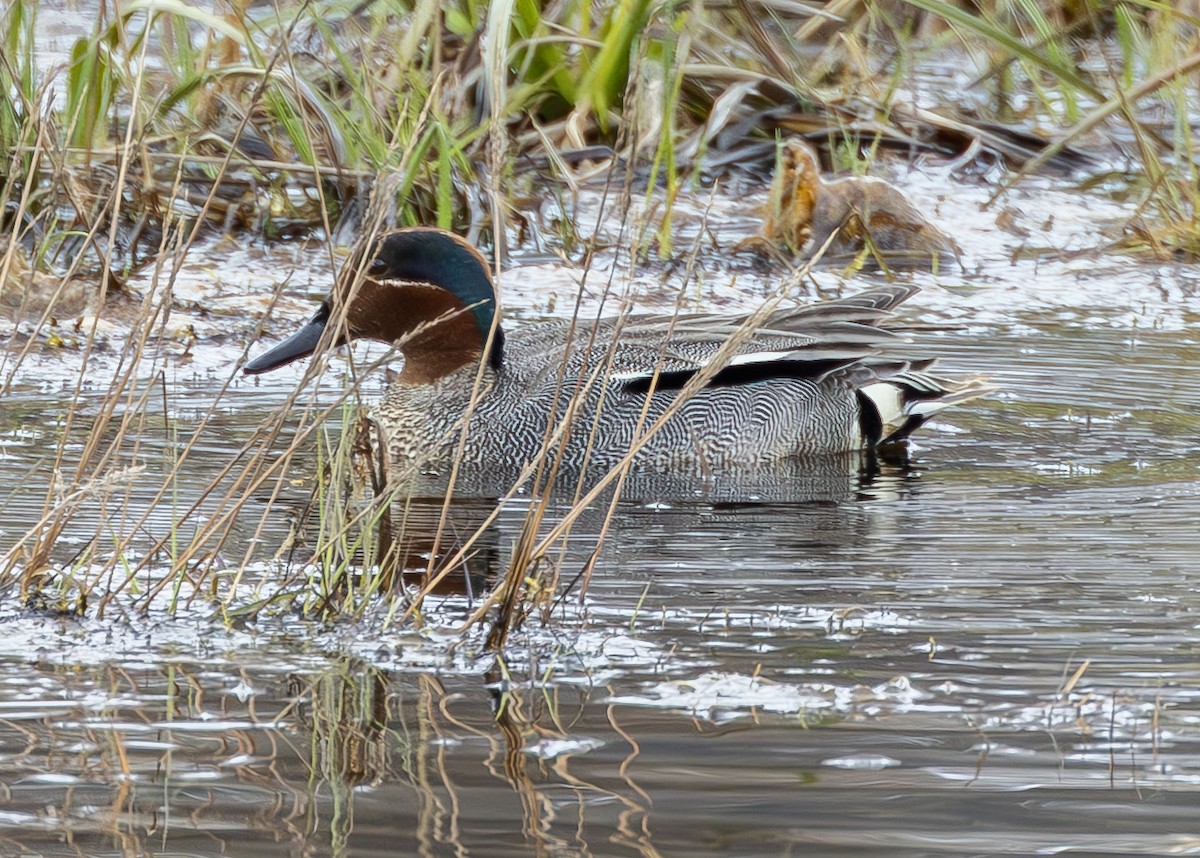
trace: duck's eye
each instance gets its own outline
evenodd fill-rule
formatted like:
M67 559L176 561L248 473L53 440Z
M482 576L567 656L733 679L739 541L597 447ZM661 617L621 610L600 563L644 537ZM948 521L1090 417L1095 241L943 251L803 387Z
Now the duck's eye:
M388 267L381 257L375 257L370 263L366 271L367 274L371 276L378 276L384 274Z

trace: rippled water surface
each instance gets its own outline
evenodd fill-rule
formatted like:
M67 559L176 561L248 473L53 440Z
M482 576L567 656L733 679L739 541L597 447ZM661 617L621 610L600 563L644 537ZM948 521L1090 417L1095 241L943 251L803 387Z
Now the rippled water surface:
M427 631L363 623L322 626L279 617L250 627L213 625L203 611L180 618L55 619L5 606L0 656L0 854L9 855L691 855L1192 854L1200 850L1195 811L1200 790L1199 420L1193 334L1045 325L978 335L962 332L933 339L949 373L987 371L1004 391L928 427L906 463L884 462L875 476L852 476L820 498L782 503L632 502L620 507L583 604L570 600L515 640L504 665L482 657L479 638L450 634L469 598L461 593L438 597ZM519 530L517 513L494 526L483 558L502 563ZM563 568L580 569L600 515L580 523ZM9 424L3 468L16 477L19 444ZM28 412L51 407L31 394Z

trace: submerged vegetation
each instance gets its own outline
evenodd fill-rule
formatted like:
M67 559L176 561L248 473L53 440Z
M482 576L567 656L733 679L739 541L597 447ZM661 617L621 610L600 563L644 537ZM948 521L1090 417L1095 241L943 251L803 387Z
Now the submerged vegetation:
M531 243L584 259L595 249L571 217L571 194L588 179L611 183L621 217L643 212L627 232L642 257L695 261L672 231L672 205L684 188L741 170L769 174L781 138L797 134L823 148L826 162L859 167L886 148L940 156L986 174L1002 161L997 194L1039 169L1084 174L1083 186L1136 198L1136 211L1114 250L1200 257L1194 79L1200 63L1200 19L1183 7L1160 2L1064 3L879 0L814 7L785 0L560 2L305 2L273 10L237 2L226 16L170 0L100 3L92 32L78 34L61 62L43 56L36 1L13 0L5 8L0 69L0 186L4 208L0 252L0 305L8 317L0 363L0 397L6 396L34 354L57 348L74 352L61 423L30 481L47 487L40 515L0 545L0 589L52 611L177 608L183 600L210 603L230 623L282 608L327 616L355 616L382 602L390 621L420 617L424 596L458 578L469 588L492 508L466 533L447 530L449 500L442 504L432 546L404 541L409 502L388 475L353 384L336 396L299 390L201 487L184 480L223 410L233 374L196 422L179 420L164 370L194 348L171 291L190 247L201 238L227 234L237 243L317 236L333 261L359 236L385 225L432 223L492 245L499 260L510 244ZM591 568L563 570L560 549L590 494L561 515L545 495L518 496L528 511L519 541L497 564L508 573L488 600L469 590L470 619L501 616L491 640L500 647L510 626L538 606L546 611L585 585ZM954 93L931 89L929 70L949 61L968 56L978 75ZM122 319L119 346L101 342L101 320ZM284 517L292 532L281 544L264 536ZM291 498L294 473L304 473L310 497ZM105 389L85 404L81 392L96 383Z

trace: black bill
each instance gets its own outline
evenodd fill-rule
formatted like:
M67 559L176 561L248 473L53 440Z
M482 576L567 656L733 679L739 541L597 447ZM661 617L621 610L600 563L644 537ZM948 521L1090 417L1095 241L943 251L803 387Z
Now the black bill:
M323 303L313 318L288 338L268 351L247 363L243 369L243 374L258 374L275 369L314 353L326 328L330 315L330 309L327 303Z

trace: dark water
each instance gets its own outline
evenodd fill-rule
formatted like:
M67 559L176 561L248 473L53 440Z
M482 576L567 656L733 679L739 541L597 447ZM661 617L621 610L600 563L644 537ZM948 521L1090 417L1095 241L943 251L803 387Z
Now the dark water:
M431 601L427 628L384 626L382 617L325 627L283 615L250 627L214 624L207 609L173 620L153 615L77 621L0 609L0 855L604 855L1144 855L1200 853L1200 417L1197 340L1189 334L1043 327L1020 334L958 335L938 340L947 373L987 372L1004 393L951 414L920 437L907 462L808 501L630 503L619 509L582 605L571 597L512 641L503 665L481 656L480 634L452 634L468 603L462 594ZM579 571L592 544L597 517L579 522L562 562L565 576ZM519 530L516 514L501 517L481 558L501 565ZM8 432L0 473L12 483L31 467L30 447ZM25 515L11 491L4 538ZM31 394L27 415L50 406Z

